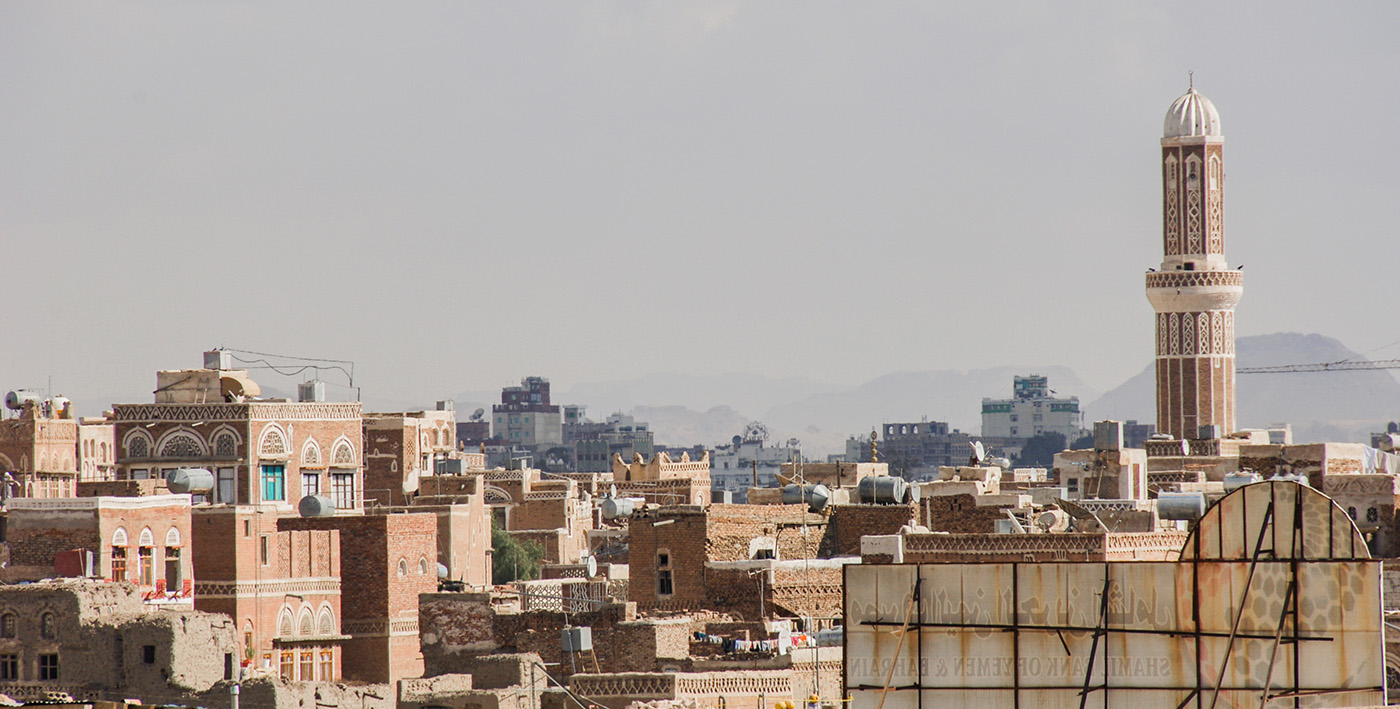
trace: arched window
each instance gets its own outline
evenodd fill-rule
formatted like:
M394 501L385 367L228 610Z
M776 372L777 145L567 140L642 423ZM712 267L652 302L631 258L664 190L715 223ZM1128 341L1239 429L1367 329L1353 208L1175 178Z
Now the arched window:
M329 607L323 607L320 613L318 625L319 634L323 636L331 636L336 634L334 618L332 611Z
M354 448L346 439L342 439L336 442L332 459L334 464L339 465L353 465L354 461Z
M0 618L0 638L4 638L9 639L17 637L17 615L13 613L4 613Z
M303 636L312 636L315 630L312 611L308 608L303 608L299 620L299 633Z
M426 558L420 558L418 569L418 573L421 575L426 575L428 572L428 563Z
M215 454L217 458L224 459L231 459L236 457L236 438L231 434L225 433L217 436L215 444Z
M1350 518L1354 521L1358 519L1356 507L1352 506L1347 508L1347 513Z
M398 564L398 576L406 576L408 572L407 560L401 559Z
M195 435L185 432L177 432L167 437L162 443L159 455L164 458L193 458L204 457L204 444Z
M308 439L305 443L302 450L302 465L312 467L320 465L321 459L321 451L319 445L312 439Z
M289 453L285 437L280 429L274 424L269 424L263 433L259 446L259 455L265 457L274 457L285 456Z
M284 608L279 618L278 628L279 636L284 637L292 637L294 629L292 613L289 609Z
M147 527L142 530L139 537L138 546L145 547L149 547L154 546L154 537L153 533L149 527Z
M127 449L128 457L135 458L150 458L150 442L148 438L139 435L131 438L127 443Z
M124 547L129 544L127 532L123 527L118 527L113 534L112 546L117 547Z
M56 639L58 634L57 621L55 614L51 612L46 612L41 615L40 625L41 633L41 637L45 639Z
M165 546L170 547L178 547L181 543L181 535L177 527L171 527L166 534L165 542Z

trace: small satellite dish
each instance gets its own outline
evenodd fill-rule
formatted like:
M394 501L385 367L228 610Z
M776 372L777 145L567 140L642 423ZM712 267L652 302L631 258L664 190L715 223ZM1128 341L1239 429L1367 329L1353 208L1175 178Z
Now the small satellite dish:
M484 416L485 412L484 408L478 408L471 414L470 419L472 421L480 421Z
M973 456L977 463L981 463L985 460L986 454L983 444L979 441L972 441L970 444L973 450Z
M617 495L617 489L615 484L610 484L608 496L611 498L615 498Z
M596 558L592 556L587 556L585 559L587 574L587 578L592 578L596 576L598 572Z

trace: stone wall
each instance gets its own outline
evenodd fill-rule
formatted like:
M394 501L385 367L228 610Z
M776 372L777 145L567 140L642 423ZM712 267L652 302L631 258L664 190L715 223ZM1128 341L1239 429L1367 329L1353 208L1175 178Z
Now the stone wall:
M855 505L837 505L832 507L829 522L828 548L823 550L826 556L855 556L860 554L860 538L866 535L885 535L898 533L901 528L915 522L916 505L885 505L859 504Z
M919 519L931 532L945 532L959 534L984 534L996 532L996 521L1006 518L1004 507L978 505L976 496L967 494L958 494L924 498L919 501Z
M566 675L576 671L594 671L594 657L602 672L654 671L667 662L681 662L688 658L690 627L688 619L665 619L637 620L634 604L610 604L590 612L566 614L550 611L518 613L495 613L487 594L425 594L421 600L421 645L426 676L475 672L487 656L524 653L537 656L547 665ZM594 652L567 657L562 651L561 632L567 626L591 628ZM478 687L490 687L500 683L484 684L478 679Z

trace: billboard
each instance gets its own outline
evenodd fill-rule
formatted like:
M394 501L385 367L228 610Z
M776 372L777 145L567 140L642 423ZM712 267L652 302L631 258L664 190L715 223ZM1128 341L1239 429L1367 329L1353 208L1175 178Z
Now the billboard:
M1385 703L1380 563L1354 547L1327 497L1292 483L1274 490L1263 482L1229 495L1247 503L1242 524L1225 507L1221 529L1204 519L1192 536L1207 530L1211 544L1195 544L1191 558L1175 562L1086 562L888 565L852 565L845 567L845 683L853 709L928 709L947 707L1212 707L1361 706ZM1222 548L1219 538L1235 558L1199 558L1204 551ZM1275 525L1298 534L1274 534Z

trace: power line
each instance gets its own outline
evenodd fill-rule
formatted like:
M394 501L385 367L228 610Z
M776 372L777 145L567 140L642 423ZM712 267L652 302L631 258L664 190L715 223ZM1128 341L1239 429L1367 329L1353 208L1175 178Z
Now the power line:
M1364 360L1346 360L1324 363L1302 364L1239 368L1235 370L1237 374L1301 373L1314 372L1357 371L1389 369L1400 369L1400 359L1374 361Z

